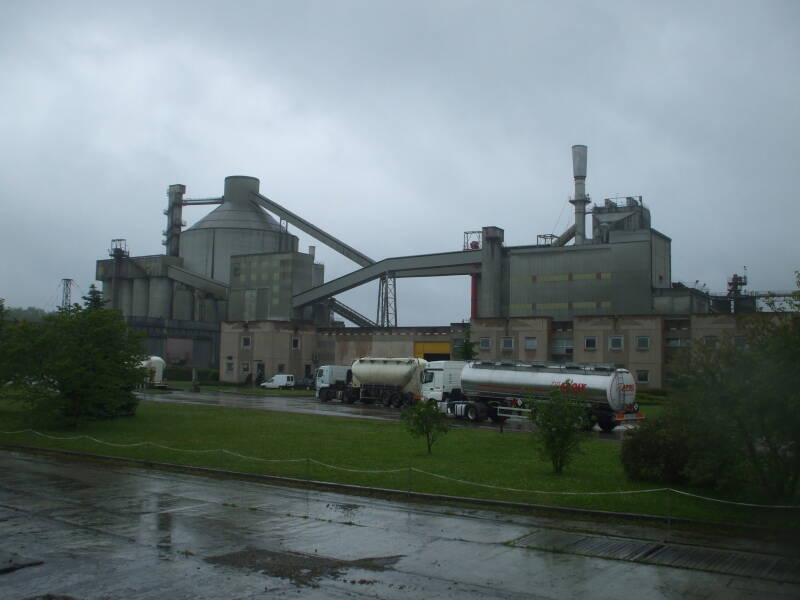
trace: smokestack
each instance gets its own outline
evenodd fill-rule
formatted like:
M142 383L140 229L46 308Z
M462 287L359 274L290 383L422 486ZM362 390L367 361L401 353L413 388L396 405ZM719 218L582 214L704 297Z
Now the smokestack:
M586 207L590 201L589 197L585 194L585 184L587 164L587 146L583 145L573 145L572 150L574 185L574 197L569 201L575 206L575 245L581 245L586 242L585 227Z

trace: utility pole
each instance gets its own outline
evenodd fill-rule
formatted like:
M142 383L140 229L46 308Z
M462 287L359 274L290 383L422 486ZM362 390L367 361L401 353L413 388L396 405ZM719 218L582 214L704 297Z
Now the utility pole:
M72 278L65 278L61 280L62 292L61 309L68 309L71 305L71 289L74 282Z

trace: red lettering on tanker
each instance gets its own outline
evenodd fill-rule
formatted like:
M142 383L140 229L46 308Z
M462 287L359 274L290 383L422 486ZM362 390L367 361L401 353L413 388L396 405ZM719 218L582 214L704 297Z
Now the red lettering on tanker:
M575 383L567 381L560 384L554 382L554 386L558 387L562 392L569 393L580 393L584 392L587 387L587 383Z
M622 392L631 392L635 391L635 387L634 384L621 384L619 387L619 391Z

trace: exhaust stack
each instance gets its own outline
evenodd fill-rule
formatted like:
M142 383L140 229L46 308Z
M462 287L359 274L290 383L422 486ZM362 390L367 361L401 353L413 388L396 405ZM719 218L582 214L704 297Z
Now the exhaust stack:
M586 215L586 207L591 199L585 194L585 184L587 164L587 146L583 145L573 145L572 150L574 185L574 197L569 201L575 206L575 245L581 245L586 243L585 219Z

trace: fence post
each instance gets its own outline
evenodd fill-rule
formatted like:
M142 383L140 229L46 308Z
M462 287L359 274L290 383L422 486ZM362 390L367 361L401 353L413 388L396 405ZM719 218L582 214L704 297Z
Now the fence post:
M407 472L407 494L410 498L411 486L411 482L412 484L411 477L412 473L412 469L409 465Z

